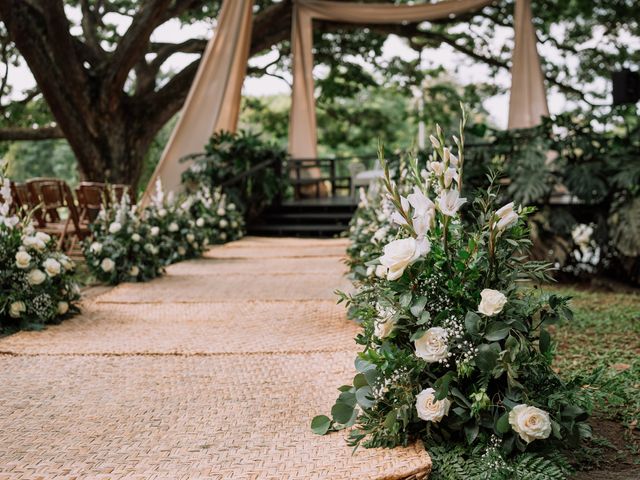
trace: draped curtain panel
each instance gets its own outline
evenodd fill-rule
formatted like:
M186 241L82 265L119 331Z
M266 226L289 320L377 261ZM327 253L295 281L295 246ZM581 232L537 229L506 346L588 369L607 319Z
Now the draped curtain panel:
M537 50L537 38L533 24L530 0L518 0L515 5L514 24L515 33L511 72L512 82L510 95L508 128L511 129L532 127L539 124L542 117L549 115L543 75Z
M289 133L289 152L295 158L315 158L317 154L317 133L313 75L313 20L317 19L348 23L381 24L438 20L477 10L491 4L495 0L447 0L436 3L413 5L371 4L317 0L294 0L294 11L292 31L293 67L293 86ZM518 123L509 124L509 128L521 128L538 124L542 115L548 115L544 85L537 53L535 33L531 21L530 0L516 0L516 47L513 54L514 73L519 74L513 78L510 108L510 120L513 111L518 110Z
M154 188L156 180L160 179L166 191L181 191L181 175L189 166L189 162L180 162L181 157L203 151L213 132L224 130L235 131L237 127L241 98L241 91L246 73L251 37L253 0L224 0L214 36L208 43L192 85L176 125L143 197L143 204L147 202Z

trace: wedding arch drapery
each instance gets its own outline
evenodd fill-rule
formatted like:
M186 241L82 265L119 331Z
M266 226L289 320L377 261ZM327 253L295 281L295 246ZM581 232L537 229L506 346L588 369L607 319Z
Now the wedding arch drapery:
M214 35L207 45L195 77L179 117L143 197L143 204L148 201L157 180L161 181L166 191L180 191L181 174L189 167L188 163L179 161L185 156L202 151L213 133L220 130L235 131L237 127L241 101L241 90L245 78L251 38L253 0L224 0Z
M145 193L147 199L156 180L160 178L167 191L179 191L181 173L188 167L188 163L180 163L181 157L202 151L212 133L222 130L236 131L240 107L241 91L246 71L251 35L253 0L224 0L215 34L208 44L180 117ZM330 21L363 24L381 24L438 20L481 9L497 0L443 0L438 2L408 5L378 4L321 0L293 0L292 43L293 85L289 129L289 153L295 158L315 158L317 154L317 134L313 74L313 19ZM536 38L532 20L530 0L516 0L514 29L515 37L512 65L512 80L509 110L509 128L524 128L537 125L548 112L543 77L536 46Z

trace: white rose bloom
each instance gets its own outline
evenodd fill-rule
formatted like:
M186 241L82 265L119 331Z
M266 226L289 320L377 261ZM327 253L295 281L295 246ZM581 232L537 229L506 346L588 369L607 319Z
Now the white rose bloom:
M227 235L225 232L222 232L221 234L220 232L219 238L224 241L225 239L226 241Z
M180 256L184 256L186 253L185 247L179 246L177 250L177 251Z
M23 239L23 245L28 248L32 248L39 251L43 251L46 247L46 245L44 241L36 236L28 236Z
M112 259L108 258L104 258L106 259L103 259L100 265L101 269L106 273L108 273L112 271L115 267L115 263Z
M228 226L228 222L224 219L221 219L219 223L220 228L226 228Z
M238 227L238 223L236 221L232 221L231 223L231 227L234 229L236 229Z
M139 234L135 233L131 236L132 241L136 243L140 242L141 240L141 236Z
M518 215L514 210L514 203L510 202L496 211L496 215L497 215L499 219L496 227L500 230L504 230L513 226L517 223L518 219Z
M419 418L426 421L440 422L444 416L448 415L451 404L450 400L446 398L437 402L435 399L435 390L432 388L426 388L416 396L416 408Z
M44 261L42 265L45 271L50 277L54 277L59 274L60 274L61 270L61 264L56 260L52 258L48 258L48 259Z
M58 301L57 312L59 315L63 315L67 313L69 309L69 305L68 303L64 301L60 301L59 303Z
M45 273L38 269L33 269L28 273L27 278L29 284L32 285L39 285L43 283L46 279L46 277Z
M164 218L167 214L167 213L166 209L161 209L158 211L158 215L162 218Z
M139 273L139 267L137 266L132 266L128 273L129 273L129 275L133 277L137 277Z
M65 256L60 257L60 262L64 269L68 271L72 270L75 267L74 262L67 257Z
M95 254L99 254L102 252L102 248L103 248L102 244L98 242L93 242L90 246L90 251Z
M176 222L173 222L168 226L168 230L171 232L177 232L179 229L179 227L177 223Z
M507 297L502 293L496 290L488 289L484 289L481 293L481 301L477 311L487 316L493 316L499 314L503 309L507 301Z
M193 243L195 241L195 237L192 233L188 233L186 236L186 238L189 243Z
M430 363L438 362L447 358L449 353L447 340L448 336L446 330L440 327L432 327L426 331L424 335L418 339L414 341L416 350L416 355Z
M201 228L202 227L205 225L205 222L203 218L198 218L196 221L196 225Z
M417 261L423 253L416 239L410 237L405 239L396 240L391 242L384 247L384 253L380 260L381 264L388 269L387 280L396 280L401 277L407 267Z
M47 243L51 240L51 236L46 233L42 232L37 232L35 235L35 237L42 241L42 242Z
M22 313L26 312L26 306L24 302L20 301L16 301L16 302L11 303L9 310L9 315L13 318L17 318L21 317Z
M384 278L387 276L388 272L388 268L383 265L377 265L375 269L375 273L376 277L380 278Z
M159 227L155 226L153 226L150 231L150 232L152 236L156 236L158 235L160 231Z
M114 234L118 233L122 228L122 225L118 222L114 222L110 224L109 229L109 233Z
M466 198L461 198L459 192L454 189L445 192L441 192L440 196L438 199L438 205L440 210L444 215L451 216L455 216L462 205L466 202Z
M374 325L374 334L377 338L382 339L386 338L392 331L398 321L394 317L389 317L384 319L376 319Z
M226 210L223 208L219 208L216 213L217 213L218 216L224 216L226 214Z
M551 423L549 413L536 407L521 404L514 407L509 413L509 422L515 432L525 441L529 443L537 439L545 439L549 437L551 433Z
M236 208L235 204L231 203L230 202L227 206L227 209L230 211L234 211Z
M18 251L15 256L16 262L16 266L21 269L26 269L29 265L32 258L30 254L29 254L25 251Z

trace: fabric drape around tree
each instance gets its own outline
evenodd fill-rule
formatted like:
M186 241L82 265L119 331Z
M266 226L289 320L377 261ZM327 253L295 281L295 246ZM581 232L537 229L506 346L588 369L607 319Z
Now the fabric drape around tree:
M548 107L544 83L544 78L536 46L537 39L532 20L531 4L530 0L517 0L515 7L514 26L515 33L511 72L512 82L510 95L508 129L532 127L539 124L542 117L549 115Z
M241 91L246 73L251 37L253 0L224 0L214 35L208 43L192 85L178 120L144 195L143 202L147 201L153 191L156 181L160 178L166 191L180 191L181 175L189 166L189 162L180 162L181 157L203 151L213 132L224 130L235 131L237 127L241 98Z

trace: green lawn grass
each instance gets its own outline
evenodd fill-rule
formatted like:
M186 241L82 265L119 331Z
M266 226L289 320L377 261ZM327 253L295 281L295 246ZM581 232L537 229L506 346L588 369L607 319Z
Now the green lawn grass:
M585 466L611 468L617 466L615 462L640 465L640 441L638 433L640 413L640 293L612 293L563 286L554 288L558 293L571 296L575 317L573 321L556 326L554 334L558 354L553 366L565 380L578 377L582 383L581 394L592 409L593 439L583 452L584 456L577 461ZM607 457L602 463L600 457Z

